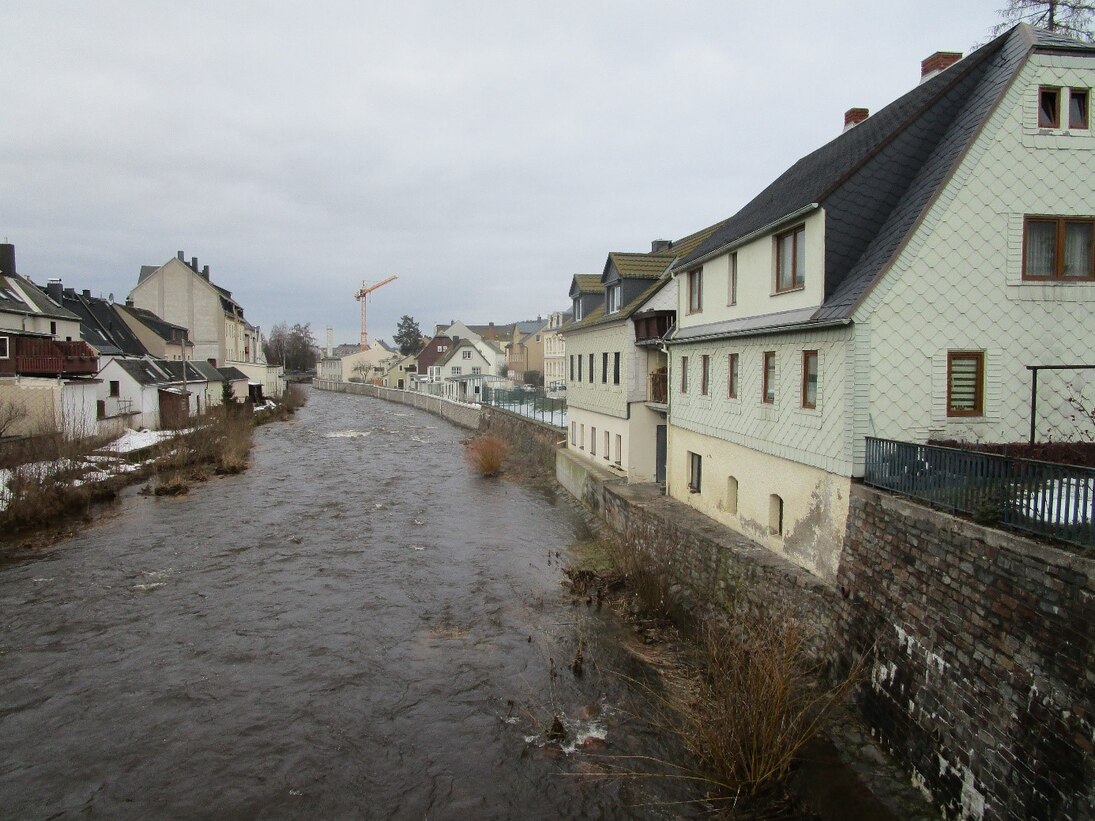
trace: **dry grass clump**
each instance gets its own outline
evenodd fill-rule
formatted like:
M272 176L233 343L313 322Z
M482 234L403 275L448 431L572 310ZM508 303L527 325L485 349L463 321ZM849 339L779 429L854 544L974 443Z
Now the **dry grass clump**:
M736 606L724 622L706 624L699 633L702 664L691 698L683 711L682 740L726 796L756 795L786 780L797 756L820 731L828 714L844 701L863 673L861 664L835 683L828 680L827 668L804 627L791 615L777 611L758 614Z
M465 455L472 468L480 475L485 477L497 475L501 471L509 449L506 441L496 435L482 435L474 438L467 443Z
M671 590L674 584L672 547L659 540L644 542L633 532L605 542L607 552L618 573L623 575L628 590L632 595L641 615L658 620L669 618L674 608Z

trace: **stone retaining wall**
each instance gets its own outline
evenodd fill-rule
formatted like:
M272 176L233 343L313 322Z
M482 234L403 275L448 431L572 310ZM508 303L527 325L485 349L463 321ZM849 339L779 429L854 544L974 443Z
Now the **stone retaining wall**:
M366 384L315 379L312 384L317 389L369 396L412 406L432 413L465 428L477 430L481 427L482 409L477 406L468 405L417 391L404 391Z
M1090 628L1095 621L1095 557L1079 556L1020 537L976 525L864 486L853 486L847 538L837 581L844 601L839 630L849 647L877 647L870 680L859 692L859 707L869 723L948 817L997 819L1012 818L1078 819L1095 817L1092 711L1095 707L1095 645Z

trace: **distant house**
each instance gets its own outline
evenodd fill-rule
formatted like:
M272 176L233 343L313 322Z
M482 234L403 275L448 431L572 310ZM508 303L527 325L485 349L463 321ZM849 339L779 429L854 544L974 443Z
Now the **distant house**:
M259 398L255 389L262 386L250 381L246 373L233 366L217 369L230 386L231 394L235 401L240 402Z
M544 354L543 333L548 324L546 320L539 318L531 321L516 323L512 339L505 346L507 376L511 381L519 383L534 382L543 384Z
M162 360L111 358L99 374L106 386L106 398L99 400L98 412L101 419L123 418L127 427L154 429L184 426L189 417L202 411L201 405L206 389L205 379L198 371L188 367L185 379L181 362L173 363Z
M151 356L160 359L193 361L200 358L195 356L194 345L190 340L188 329L184 326L166 321L147 309L138 308L132 305L114 305L118 315L140 341Z
M665 392L667 366L663 338L674 324L676 295L668 275L674 260L691 252L712 233L713 226L676 241L655 240L649 253L609 253L601 276L575 275L570 290L574 312L583 318L564 327L567 360L568 448L579 456L626 475L629 481L660 482L665 480L668 401Z
M478 402L482 396L483 388L489 380L500 381L500 377L491 373L491 363L482 354L474 342L467 338L454 344L444 356L435 362L433 367L439 369L440 377L443 383L442 395L448 398L468 402Z
M199 267L197 256L187 263L181 250L176 257L159 266L141 265L137 284L131 292L127 303L150 312L168 322L186 328L193 347L193 357L205 360L217 367L233 366L248 374L250 379L262 385L265 394L276 396L284 389L282 368L265 364L260 330L245 319L243 307L232 298L231 291L211 282L209 266Z
M544 366L544 386L550 391L559 392L565 390L566 374L566 350L564 334L566 325L573 321L573 314L569 312L554 312L549 315L548 324L543 332Z

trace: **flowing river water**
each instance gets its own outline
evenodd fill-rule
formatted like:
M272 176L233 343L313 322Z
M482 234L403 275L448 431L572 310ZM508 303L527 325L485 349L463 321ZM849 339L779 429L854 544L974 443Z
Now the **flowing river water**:
M591 537L576 508L549 488L474 476L463 462L464 431L416 409L365 398L314 391L294 420L258 429L252 467L242 476L215 479L176 499L128 494L106 517L72 539L0 567L0 816L5 818L98 817L341 818L664 818L692 814L691 805L668 803L697 797L667 780L598 775L627 755L674 757L667 735L632 715L650 711L638 685L646 669L624 650L629 634L610 614L574 601L560 584L568 547ZM557 713L568 729L565 743L548 743L543 730ZM576 678L570 667L580 635L586 644L584 675Z

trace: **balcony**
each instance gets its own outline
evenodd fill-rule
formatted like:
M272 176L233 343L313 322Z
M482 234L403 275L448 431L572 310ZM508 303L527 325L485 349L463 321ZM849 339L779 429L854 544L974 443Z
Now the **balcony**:
M96 353L86 342L80 341L69 342L25 337L16 337L15 373L30 376L90 376L98 372L98 358Z

